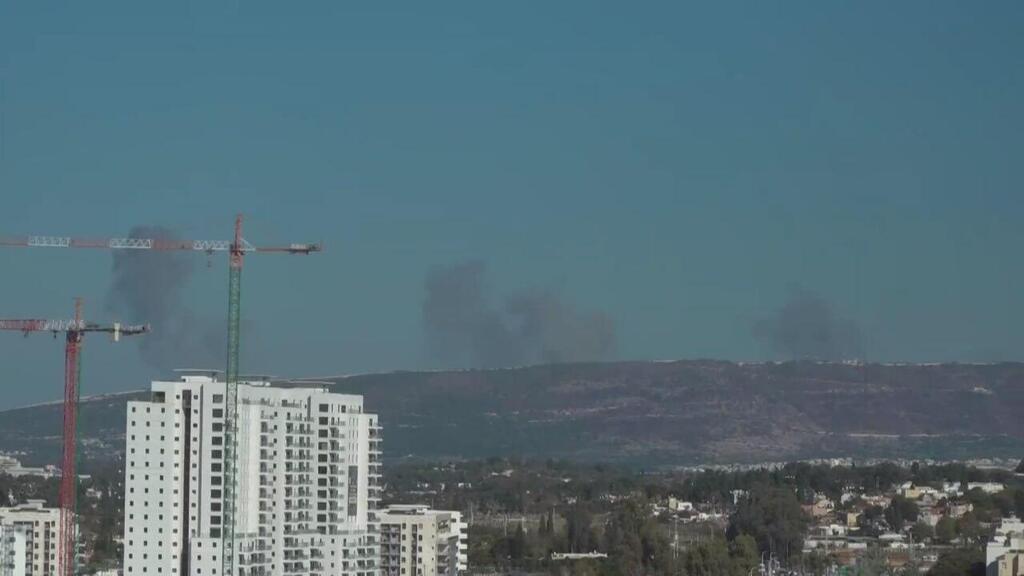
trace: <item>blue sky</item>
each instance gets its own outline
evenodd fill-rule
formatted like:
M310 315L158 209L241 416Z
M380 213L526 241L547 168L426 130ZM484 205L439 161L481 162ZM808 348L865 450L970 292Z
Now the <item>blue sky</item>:
M164 225L187 237L227 238L235 211L247 214L247 238L256 243L323 240L328 251L309 258L251 257L245 272L245 370L283 375L316 375L438 366L424 351L421 311L424 277L434 267L481 259L497 294L541 288L584 310L603 311L617 327L615 358L768 358L750 327L783 304L794 285L812 291L861 328L868 357L881 360L1021 360L1024 341L1020 247L1024 73L1024 5L1018 2L565 3L330 3L177 3L3 4L0 15L0 234L124 235L134 225ZM107 252L1 251L3 317L68 316L73 295L86 297L88 315L102 320L112 264ZM59 397L62 347L47 336L0 335L0 364L9 392L1 407ZM139 388L160 372L141 361L133 344L108 345L101 336L86 343L85 394ZM226 299L226 262L198 257L185 302L198 316L220 318Z

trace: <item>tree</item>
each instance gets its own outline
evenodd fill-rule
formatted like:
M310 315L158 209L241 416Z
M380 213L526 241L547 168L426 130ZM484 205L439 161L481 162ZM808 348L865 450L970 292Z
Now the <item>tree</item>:
M983 539L983 534L978 517L974 513L969 511L959 518L956 522L957 531L964 542L971 543L980 543Z
M957 532L957 527L956 522L948 516L942 516L935 526L934 534L936 539L940 542L948 544L956 538Z
M914 522L917 520L919 512L918 506L912 500L900 495L896 495L892 500L884 514L886 521L893 530L900 531L906 523Z
M616 509L609 522L605 531L606 550L614 560L617 573L626 575L649 574L675 574L676 569L668 539L664 531L649 514L649 509L646 502L641 500L629 500Z
M759 564L760 559L756 541L750 535L740 535L727 545L725 541L717 539L695 545L688 550L683 559L683 567L687 576L748 576L753 568ZM663 570L655 570L655 574L665 574Z
M639 533L639 520L629 511L619 509L614 515L605 532L605 548L609 555L614 559L618 573L628 575L638 574L642 571L643 563L643 553Z
M727 534L731 541L743 534L751 535L756 541L760 551L773 553L784 560L788 560L801 553L808 521L793 491L782 487L760 485L751 490L750 495L741 502L730 519L730 523Z
M741 576L745 576L760 563L760 556L756 540L752 536L745 534L741 534L730 542L729 551L734 568L734 574Z
M855 574L858 576L886 576L888 573L887 556L884 550L877 546L873 546L857 561Z
M509 543L509 555L512 560L517 562L523 560L527 555L526 535L522 523L519 523Z
M941 554L936 563L928 572L927 576L985 576L985 564L983 552L979 549L955 549Z
M567 519L567 527L568 549L571 552L588 552L593 550L596 543L593 535L592 524L593 520L590 512L583 504L576 504L569 511Z
M825 554L819 551L815 551L804 555L802 566L804 571L811 576L822 576L826 574L832 563Z
M934 536L934 531L931 525L922 521L918 521L910 529L911 534L915 542L924 542L930 539Z
M733 573L733 564L725 542L717 539L699 544L688 551L685 558L685 569L687 576L727 576Z

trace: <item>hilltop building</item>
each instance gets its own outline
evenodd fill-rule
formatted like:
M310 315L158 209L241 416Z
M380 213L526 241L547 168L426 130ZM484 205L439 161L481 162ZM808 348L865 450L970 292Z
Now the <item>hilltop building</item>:
M2 574L16 576L48 576L61 574L61 562L58 555L60 509L56 508L46 508L44 500L29 500L24 504L12 507L0 508L0 557L3 561Z
M245 382L238 385L237 456L236 484L238 504L234 521L237 553L235 576L273 576L291 574L377 576L379 557L377 505L380 495L380 429L376 415L364 413L362 396L334 394L321 387L281 388L262 382ZM223 523L225 384L208 376L187 375L176 382L153 382L150 400L128 402L124 527L124 576L217 576L222 564L220 553Z
M384 576L455 576L466 571L468 550L467 527L459 512L433 510L424 505L391 505L381 513L381 567Z

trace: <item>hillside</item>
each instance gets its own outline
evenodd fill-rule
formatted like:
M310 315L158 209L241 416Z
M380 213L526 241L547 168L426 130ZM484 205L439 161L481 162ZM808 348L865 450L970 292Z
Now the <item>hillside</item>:
M966 458L989 456L1015 457L1024 452L1024 364L965 365L961 364L928 365L744 364L714 361L569 364L486 371L404 372L335 378L334 391L365 394L367 409L379 413L385 430L385 458L475 458L502 454L644 464L726 463L834 456ZM0 450L27 452L26 463L52 459L56 452L60 410L56 404L0 412ZM99 397L83 402L81 428L86 460L108 457L123 449L123 402L142 393Z

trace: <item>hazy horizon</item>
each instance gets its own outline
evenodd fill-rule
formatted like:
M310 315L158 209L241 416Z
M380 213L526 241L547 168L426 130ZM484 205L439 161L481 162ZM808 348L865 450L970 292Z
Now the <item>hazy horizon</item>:
M315 2L283 12L277 5L4 5L0 16L0 235L159 236L226 240L235 213L245 213L245 238L257 245L324 242L322 255L248 257L243 277L243 372L297 376L583 360L710 358L736 360L808 358L922 362L1024 360L1024 274L1013 263L1024 238L1021 161L1024 4L890 3L687 6L666 2L614 7L588 3L354 7ZM227 264L223 256L3 248L0 253L4 282L0 318L69 318L74 296L83 296L87 319L152 322L157 333L111 345L101 335L86 338L82 395L139 389L177 365L224 366ZM63 341L41 334L0 333L1 409L58 398L62 387Z

